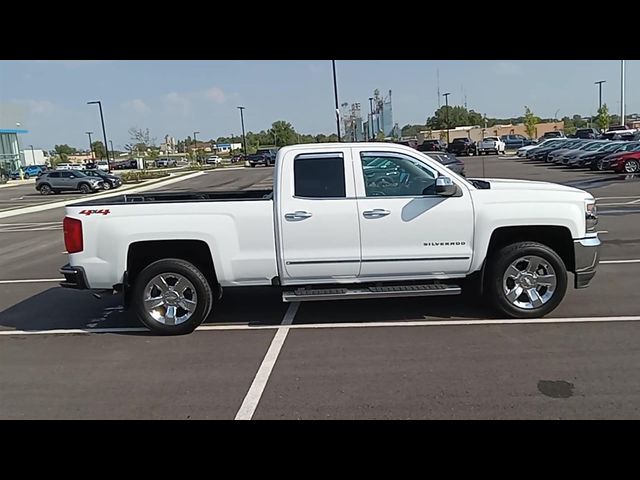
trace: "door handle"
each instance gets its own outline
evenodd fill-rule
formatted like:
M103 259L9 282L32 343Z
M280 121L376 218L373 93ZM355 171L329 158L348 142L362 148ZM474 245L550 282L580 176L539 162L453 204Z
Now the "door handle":
M296 211L292 213L286 213L285 215L285 219L290 220L302 220L308 218L309 218L313 215L311 213L304 211Z
M363 216L366 218L377 218L386 216L392 213L388 210L382 209L374 209L372 210L368 210L363 212Z

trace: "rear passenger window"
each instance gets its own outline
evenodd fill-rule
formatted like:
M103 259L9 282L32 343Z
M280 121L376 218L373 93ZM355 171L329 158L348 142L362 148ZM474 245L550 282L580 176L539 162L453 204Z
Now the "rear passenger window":
M60 173L58 172L52 172L47 175L51 178L58 178L60 177Z
M342 198L346 196L345 185L345 181L344 162L343 158L336 156L307 156L295 158L294 163L295 197L320 198Z

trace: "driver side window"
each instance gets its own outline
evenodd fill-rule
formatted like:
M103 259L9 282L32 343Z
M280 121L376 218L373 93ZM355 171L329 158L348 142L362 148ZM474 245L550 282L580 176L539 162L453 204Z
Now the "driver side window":
M395 154L389 154L361 153L361 159L366 195L367 197L382 196L414 196L435 195L435 180L437 174L419 161L411 158Z

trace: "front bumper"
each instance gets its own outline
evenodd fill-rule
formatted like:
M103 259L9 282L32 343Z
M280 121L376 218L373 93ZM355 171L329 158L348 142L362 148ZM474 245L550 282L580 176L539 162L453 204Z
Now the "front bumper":
M63 282L60 282L60 286L66 288L85 290L83 289L89 289L89 288L85 273L83 267L72 267L69 263L60 268L60 273L64 275L65 279Z
M596 269L599 262L601 241L598 237L597 232L585 238L574 240L575 272L575 276L574 285L576 289L586 288L596 273Z

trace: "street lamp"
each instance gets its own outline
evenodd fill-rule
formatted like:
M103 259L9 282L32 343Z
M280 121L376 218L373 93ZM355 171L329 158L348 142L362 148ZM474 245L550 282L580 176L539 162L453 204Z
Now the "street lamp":
M101 101L89 101L91 102L87 102L87 104L96 104L100 107L99 108L100 115L102 128L104 143L105 152L107 160L107 169L108 173L112 173L110 171L109 157L109 153L107 145L107 139L105 127L104 122L103 113L101 103Z
M201 133L198 131L194 131L194 142L195 148L194 153L196 162L198 162L198 157L197 140L197 134Z
M338 100L337 84L335 64L335 60L332 60L333 75L334 91L335 104L336 118L337 130L338 142L341 142L340 119Z
M112 160L115 161L115 157L113 144L111 140L109 140L109 141L111 148L111 152ZM109 161L108 158L107 161Z
M35 157L34 149L33 145L30 145L30 147L32 154L32 160L34 165L36 164Z
M621 89L620 112L620 125L625 127L625 60L621 60Z
M368 125L369 135L370 142L373 138L373 97L369 97L370 109Z
M607 80L600 80L602 81L597 81L593 83L599 86L599 111L601 110L602 106L602 84L607 82L605 81Z
M243 148L244 154L244 159L246 162L247 158L247 151L246 142L245 129L244 125L243 110L247 107L241 106L236 107L240 110L241 121L242 131Z
M94 159L93 150L91 135L94 133L92 132L84 132L88 135L89 139L89 142L91 158Z
M445 98L446 117L447 137L447 144L449 144L449 114L448 97L451 93L449 92L442 94Z

